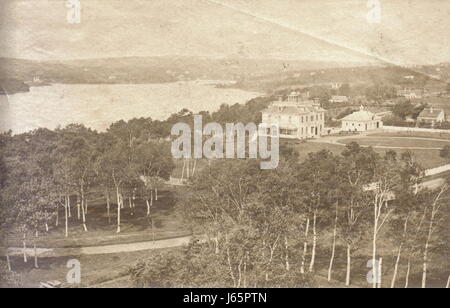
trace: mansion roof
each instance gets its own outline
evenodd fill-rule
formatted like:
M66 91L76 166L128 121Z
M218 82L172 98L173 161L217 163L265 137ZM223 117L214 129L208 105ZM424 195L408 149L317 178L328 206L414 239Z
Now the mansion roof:
M294 104L281 104L277 102L271 105L267 108L262 111L264 113L276 114L291 115L305 115L316 112L325 112L325 110L319 106L311 104L300 104L302 103Z

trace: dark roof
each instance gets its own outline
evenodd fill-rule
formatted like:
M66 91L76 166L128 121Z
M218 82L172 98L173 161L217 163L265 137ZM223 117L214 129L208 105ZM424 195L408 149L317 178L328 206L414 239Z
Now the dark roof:
M438 117L443 110L442 109L434 108L426 108L419 114L418 118L433 118L433 119Z

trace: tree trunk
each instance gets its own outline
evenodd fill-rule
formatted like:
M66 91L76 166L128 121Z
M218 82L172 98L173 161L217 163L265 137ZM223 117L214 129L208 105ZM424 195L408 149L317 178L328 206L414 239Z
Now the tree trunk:
M71 218L71 214L70 201L70 195L67 196L68 204L68 217Z
M183 181L184 175L185 170L186 160L183 160L183 165L182 170L181 181Z
M433 231L433 227L435 219L436 213L437 215L436 205L439 199L440 194L435 200L432 207L430 219L427 236L424 249L423 258L423 265L422 284L422 288L426 288L427 273L428 263L429 262L428 258L429 246L431 238Z
M26 243L26 233L24 233L23 236L23 254L24 262L27 263L27 259L26 248L27 250Z
M81 220L81 211L80 198L78 194L77 195L77 219L80 220Z
M119 189L120 188L116 187L117 206L117 231L115 232L120 233L121 231L120 220L121 204L121 200L120 196Z
M47 222L46 221L45 226L46 232L49 232L49 227Z
M373 229L372 250L372 260L373 258L372 267L372 272L374 276L373 279L372 283L372 287L375 288L377 287L377 281L378 277L377 272L376 263L377 257L376 259L377 245L376 240L377 240L378 220L378 207L377 202L375 202L374 207L374 224Z
M247 253L244 260L243 278L243 288L247 288L247 274L246 276L247 268L248 252Z
M427 238L424 249L423 257L423 261L422 278L422 282L421 286L422 288L426 288L427 273L428 261L428 254L429 242L429 238Z
M148 199L146 199L147 212L147 216L150 216L150 205Z
M85 215L89 214L88 213L88 199L86 196L84 200L85 206Z
M151 223L152 239L153 244L155 241L154 224L154 221L152 217L151 219Z
M394 288L395 286L396 278L397 276L399 263L401 256L402 242L399 246L396 260L394 268L394 271L393 276L391 282L391 288Z
M106 193L106 197L107 211L108 223L112 222L111 221L110 210L110 199L109 190L106 190L105 195Z
M406 217L404 225L402 238L400 243L399 245L398 252L394 268L394 271L393 276L391 282L391 288L394 288L398 271L399 262L401 257L401 253L403 245L403 242L407 234L407 229L409 218L409 214L408 217Z
M10 273L12 270L10 259L9 253L8 251L8 247L6 247L6 258L8 270Z
M378 271L377 275L378 279L378 283L377 287L380 288L381 288L382 280L382 258L380 258L378 267Z
M309 225L310 221L309 216L306 221L305 235L305 239L303 244L303 248L301 266L300 271L303 275L306 261L306 256L308 243L306 242L308 241Z
M55 226L58 227L59 225L59 204L57 204L56 213L56 217Z
M192 178L194 176L196 169L197 159L195 159L194 162L192 173Z
M35 233L34 248L34 262L35 268L39 268L38 262L37 249L36 245L36 241L38 238L38 233L37 229Z
M408 259L407 265L407 269L405 279L405 284L404 288L408 288L409 284L409 280L411 264L411 256L409 256Z
M332 252L330 260L330 262L328 270L328 275L327 280L330 281L331 281L332 268L333 266L335 254L336 243L337 231L338 213L338 206L336 202L336 212L334 224L333 233Z
M5 242L5 250L7 266L9 272L13 271L12 270L10 259L9 252L9 244L8 235L6 235Z
M84 231L87 232L88 230L86 224L86 219L85 204L87 208L87 200L85 198L84 193L82 190L81 201L81 205L82 219L82 223Z
M346 281L345 285L348 286L350 286L351 268L351 246L348 242L347 244L347 260L346 277Z
M190 161L188 158L186 161L187 179L191 178L190 177Z
M134 214L133 210L132 201L131 197L128 197L128 201L130 210L130 216L133 216Z
M155 188L155 201L159 200L158 199L158 190L159 189Z
M446 285L447 290L450 286L450 274L449 276L446 284Z
M220 252L219 245L219 241L218 234L217 236L213 238L213 240L215 244L215 254L219 254Z
M64 207L65 215L65 237L67 238L69 234L68 233L68 205L67 196L65 196L65 203Z
M427 236L424 248L423 257L423 261L422 280L422 285L421 283L422 288L426 288L427 273L428 263L428 255L429 245L431 238L433 226L434 218L434 208L433 208L430 219Z
M289 253L289 248L288 239L286 235L285 238L285 267L286 271L289 271L290 270Z
M312 252L311 259L309 267L309 271L312 272L314 269L315 259L316 253L317 237L316 226L317 216L317 212L315 211L313 215L313 225L312 229L313 233L313 239Z

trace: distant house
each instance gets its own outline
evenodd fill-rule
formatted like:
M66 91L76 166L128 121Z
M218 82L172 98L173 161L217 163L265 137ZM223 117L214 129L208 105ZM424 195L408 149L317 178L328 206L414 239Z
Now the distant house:
M341 88L342 87L342 83L337 82L333 82L331 85L331 88L337 90Z
M346 96L339 96L335 95L334 97L333 95L329 101L331 103L345 103L349 101L348 97Z
M418 122L423 122L428 123L433 125L437 123L441 123L445 121L445 113L443 109L439 109L431 107L430 108L426 108L419 114L418 119L417 117Z
M420 89L410 89L404 88L406 89L398 90L397 92L397 96L400 97L404 97L408 99L419 99L423 97L424 93L424 91Z
M348 115L342 119L342 131L365 131L377 129L382 127L383 123L381 117L369 111L364 110L364 106L361 106L359 111L353 112L352 114Z

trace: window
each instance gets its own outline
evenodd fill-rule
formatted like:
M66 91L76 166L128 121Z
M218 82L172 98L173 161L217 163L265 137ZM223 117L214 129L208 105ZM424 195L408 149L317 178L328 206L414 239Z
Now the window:
M280 134L285 135L295 135L297 132L297 130L293 129L280 129Z
M314 120L314 116L312 114L311 116L311 122L315 121Z
M301 123L305 122L304 121L304 119L302 115L301 117Z
M289 123L291 123L292 117L290 115L288 118Z

